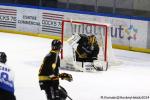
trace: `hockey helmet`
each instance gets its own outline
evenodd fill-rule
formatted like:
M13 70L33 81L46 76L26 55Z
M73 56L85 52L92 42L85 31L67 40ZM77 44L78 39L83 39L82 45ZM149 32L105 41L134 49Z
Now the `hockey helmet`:
M51 44L52 50L58 50L62 49L62 45L61 41L57 40L53 40Z
M6 52L0 52L0 62L2 63L6 63L7 59L7 57L5 53Z

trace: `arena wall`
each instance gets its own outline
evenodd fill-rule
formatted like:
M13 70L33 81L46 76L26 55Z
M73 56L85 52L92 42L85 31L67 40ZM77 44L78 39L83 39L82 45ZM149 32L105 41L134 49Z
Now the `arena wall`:
M0 31L13 33L29 35L42 37L51 38L60 38L61 30L61 25L62 19L73 20L93 21L94 22L106 23L111 24L111 26L109 32L111 34L113 46L115 48L130 50L150 53L150 45L149 47L150 40L149 35L150 37L150 20L138 17L122 16L116 16L109 14L105 14L89 12L85 12L72 10L68 10L49 8L43 8L31 6L8 5L7 5L0 5Z

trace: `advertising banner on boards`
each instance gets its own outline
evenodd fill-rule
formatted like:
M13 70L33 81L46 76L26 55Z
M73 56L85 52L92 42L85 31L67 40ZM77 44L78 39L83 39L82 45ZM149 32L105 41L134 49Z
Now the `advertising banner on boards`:
M132 47L147 48L147 43L148 25L148 21L132 19L128 18L117 18L113 17L96 15L88 14L77 13L61 11L57 10L58 11L44 9L28 8L26 7L0 6L0 29L7 29L14 30L22 32L28 32L36 34L36 33L56 36L60 36L61 33L62 19L69 20L79 20L84 22L88 22L88 21L92 22L107 23L111 25L109 29L109 32L112 38L112 43L115 44L127 46Z

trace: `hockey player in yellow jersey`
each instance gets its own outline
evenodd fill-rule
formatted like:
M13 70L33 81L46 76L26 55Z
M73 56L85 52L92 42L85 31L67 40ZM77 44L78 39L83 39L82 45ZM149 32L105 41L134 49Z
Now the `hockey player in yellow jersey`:
M62 45L61 41L57 40L53 40L51 44L52 49L51 50L45 57L43 61L43 65L42 63L40 70L39 71L39 83L41 90L44 90L46 94L47 98L47 100L65 100L67 96L67 93L65 89L63 88L59 89L59 78L64 79L62 80L72 81L72 75L65 73L59 73L60 61L59 53L60 53L62 46Z

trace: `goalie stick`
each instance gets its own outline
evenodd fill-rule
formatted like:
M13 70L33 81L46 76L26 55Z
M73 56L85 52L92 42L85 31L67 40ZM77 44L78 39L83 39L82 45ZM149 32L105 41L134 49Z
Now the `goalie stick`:
M56 68L56 64L58 59L59 54L57 52L56 55L55 61L52 65L52 68L55 69Z

